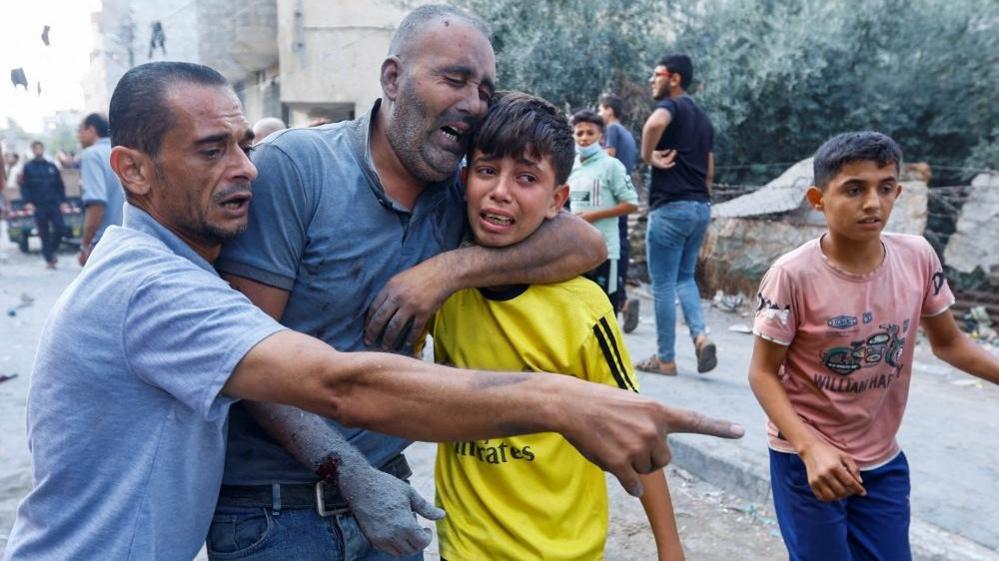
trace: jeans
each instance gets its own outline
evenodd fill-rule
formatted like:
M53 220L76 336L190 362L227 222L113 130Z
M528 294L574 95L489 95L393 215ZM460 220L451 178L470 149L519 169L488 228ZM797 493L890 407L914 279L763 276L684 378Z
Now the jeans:
M42 253L44 258L47 263L51 263L55 259L56 253L60 246L66 229L61 211L58 205L40 205L35 208L34 215L38 232L42 242Z
M354 517L347 511L321 518L312 508L290 508L277 511L263 507L230 507L218 506L214 515L207 538L208 557L211 561L234 560L259 561L383 561L418 561L423 559L422 552L409 557L395 558L372 547L361 531Z
M861 472L867 496L854 496L831 502L823 502L816 498L808 484L805 465L797 455L771 451L770 458L772 491L777 519L791 561L912 561L909 539L910 510L909 499L910 490L909 469L906 457L901 453L884 466Z
M705 333L705 327L699 293L694 277L698 254L705 238L710 216L710 206L707 202L687 201L677 201L660 206L650 212L646 239L648 267L652 282L652 290L655 300L655 311L657 334L657 356L661 361L670 362L675 361L675 336L676 314L675 301L678 294L686 322L692 339Z

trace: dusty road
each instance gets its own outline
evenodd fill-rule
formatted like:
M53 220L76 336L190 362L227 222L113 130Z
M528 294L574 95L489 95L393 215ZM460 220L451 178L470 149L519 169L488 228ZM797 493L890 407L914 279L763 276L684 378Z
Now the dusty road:
M78 270L73 254L60 255L60 270L46 271L38 254L25 256L5 242L0 242L0 328L0 375L17 373L18 377L0 384L0 549L4 548L17 504L30 487L30 458L28 454L24 423L24 410L35 346L49 309L62 291L74 278ZM689 559L699 561L729 561L734 559L777 560L786 558L773 521L761 507L729 495L685 472L670 468L668 473L681 533ZM653 542L639 501L625 494L614 479L608 481L612 498L611 529L606 558L610 561L633 561L654 559ZM415 472L414 483L428 498L433 496L432 472L434 449L431 444L416 444L409 453ZM427 559L437 559L435 543L428 550Z

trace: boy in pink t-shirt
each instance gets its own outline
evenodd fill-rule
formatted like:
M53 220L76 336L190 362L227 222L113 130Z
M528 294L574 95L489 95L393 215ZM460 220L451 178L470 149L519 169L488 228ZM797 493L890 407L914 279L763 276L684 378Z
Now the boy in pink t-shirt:
M828 230L820 237L779 258L762 279L753 331L757 336L749 375L751 387L768 416L771 478L776 514L791 560L859 561L864 560L906 561L912 559L908 541L909 511L909 469L895 438L907 400L917 326L921 324L936 355L957 368L999 384L999 362L959 331L949 309L954 300L936 254L923 237L881 233L901 189L898 179L902 151L892 139L875 131L840 134L821 145L813 160L815 184L806 194L813 207L825 214Z

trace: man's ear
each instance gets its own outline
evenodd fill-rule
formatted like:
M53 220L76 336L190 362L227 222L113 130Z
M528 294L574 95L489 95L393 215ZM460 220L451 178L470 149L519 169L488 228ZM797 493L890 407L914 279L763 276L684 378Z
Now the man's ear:
M398 95L402 71L402 62L397 56L389 56L383 62L381 67L380 80L383 92L386 98L394 102Z
M895 200L897 200L901 194L903 190L903 187L901 183L897 183L896 185L895 194Z
M820 211L824 211L823 199L824 193L818 186L812 185L805 194L807 199L814 209Z
M137 196L144 196L149 193L155 173L152 161L144 152L122 146L114 146L110 154L110 165L121 181L124 188L130 193Z
M552 202L550 206L547 210L545 216L549 219L553 218L560 212L569 196L570 189L568 184L564 184L555 188L552 199Z

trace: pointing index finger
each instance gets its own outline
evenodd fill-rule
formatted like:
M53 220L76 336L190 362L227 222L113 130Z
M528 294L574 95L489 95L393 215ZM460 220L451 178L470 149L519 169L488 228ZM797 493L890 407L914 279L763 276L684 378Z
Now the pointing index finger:
M744 435L745 430L741 425L727 421L706 416L692 410L667 408L672 419L668 424L668 433L686 433L701 434L730 439L738 439Z

